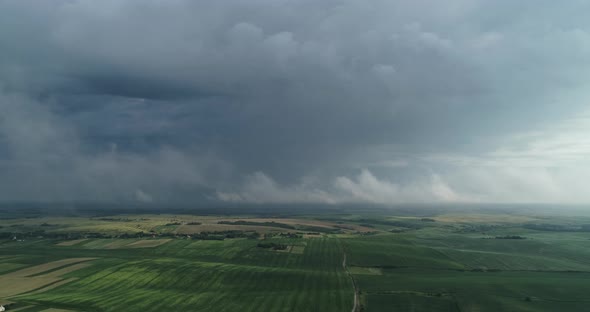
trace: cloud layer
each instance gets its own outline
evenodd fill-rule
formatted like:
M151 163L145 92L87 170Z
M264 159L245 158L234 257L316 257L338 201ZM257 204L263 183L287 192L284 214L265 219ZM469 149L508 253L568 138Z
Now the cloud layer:
M590 176L587 138L588 84L590 80L590 23L585 15L590 5L584 2L524 1L437 1L269 0L212 2L180 0L58 0L40 3L32 0L0 1L0 180L0 200L90 200L193 203L217 201L267 203L289 202L312 203L372 202L376 203L433 202L590 202L580 185Z

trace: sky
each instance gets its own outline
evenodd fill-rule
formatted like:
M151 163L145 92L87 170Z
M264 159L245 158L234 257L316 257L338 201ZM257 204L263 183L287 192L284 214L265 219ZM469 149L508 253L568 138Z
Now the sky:
M92 201L154 203L323 203L330 204L353 203L393 204L410 203L590 203L586 185L590 177L590 41L590 1L506 0L413 0L235 0L213 1L187 0L0 0L0 201Z

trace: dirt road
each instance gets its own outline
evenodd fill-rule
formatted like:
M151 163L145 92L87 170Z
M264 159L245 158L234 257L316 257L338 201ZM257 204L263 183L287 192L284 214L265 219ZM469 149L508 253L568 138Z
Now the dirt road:
M351 312L358 312L360 311L359 298L359 291L355 281L346 264L346 253L344 253L343 256L343 260L342 264L343 268L346 272L350 278L352 282L354 293L354 301L353 305L352 310Z

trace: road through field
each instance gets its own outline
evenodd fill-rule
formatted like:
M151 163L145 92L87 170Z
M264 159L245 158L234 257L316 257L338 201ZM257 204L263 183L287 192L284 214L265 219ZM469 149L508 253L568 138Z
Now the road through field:
M353 287L354 295L354 300L353 307L351 312L355 312L360 311L359 306L359 300L358 295L359 293L357 288L356 283L352 275L348 269L346 263L346 253L343 253L343 260L342 264L343 268L351 279Z

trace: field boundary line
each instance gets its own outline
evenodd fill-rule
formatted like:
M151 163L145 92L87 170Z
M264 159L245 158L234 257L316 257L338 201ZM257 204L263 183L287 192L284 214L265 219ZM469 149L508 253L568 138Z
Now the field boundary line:
M354 299L353 306L351 312L359 312L360 310L359 297L359 290L357 286L356 282L353 276L349 270L347 264L347 257L345 251L343 254L343 260L342 264L343 268L347 274L350 278L352 283L354 295Z

